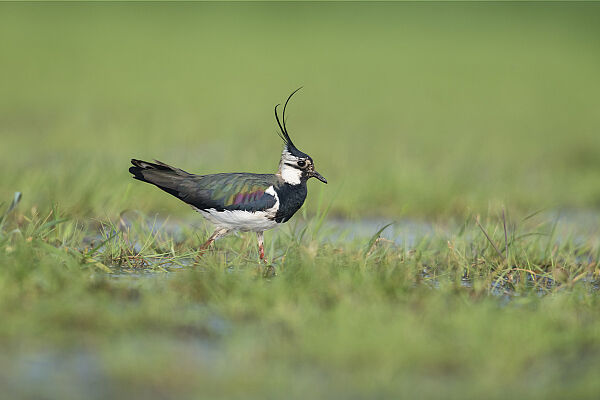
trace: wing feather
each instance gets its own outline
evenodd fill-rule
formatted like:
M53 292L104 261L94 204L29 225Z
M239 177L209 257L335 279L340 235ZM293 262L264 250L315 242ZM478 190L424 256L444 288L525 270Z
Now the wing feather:
M231 210L259 211L273 207L276 203L275 197L266 192L269 187L280 183L277 177L271 174L232 173L205 175L195 175L158 161L152 163L133 159L130 171L136 179L152 184L198 209L214 209L218 211Z
M213 208L218 211L227 210L238 210L253 211L264 210L273 207L276 202L276 198L265 191L276 183L274 175L250 174L237 173L235 174L220 174L196 176L184 183L184 196L183 200L199 209L208 209Z

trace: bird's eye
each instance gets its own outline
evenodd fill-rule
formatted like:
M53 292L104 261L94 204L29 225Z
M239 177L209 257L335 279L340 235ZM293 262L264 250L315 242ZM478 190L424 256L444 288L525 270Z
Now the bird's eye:
M303 160L299 160L298 162L297 160L297 165L300 167L304 167L306 164L307 163Z

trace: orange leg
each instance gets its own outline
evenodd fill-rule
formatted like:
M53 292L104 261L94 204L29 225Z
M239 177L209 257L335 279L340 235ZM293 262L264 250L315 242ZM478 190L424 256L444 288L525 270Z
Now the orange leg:
M259 256L262 261L266 264L268 264L268 262L265 257L264 250L264 233L262 232L257 232L257 236L259 249Z
M229 230L225 228L217 228L215 231L209 238L200 248L201 251L207 250L209 246L216 240L228 234Z

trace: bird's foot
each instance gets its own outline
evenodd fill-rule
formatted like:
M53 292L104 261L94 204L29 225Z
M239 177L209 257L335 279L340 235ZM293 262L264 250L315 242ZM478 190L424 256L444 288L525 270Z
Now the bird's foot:
M195 260L198 260L209 250L210 246L214 243L214 239L209 239L209 240L205 242L202 246L199 247Z
M265 266L263 270L260 266L257 266L257 272L259 273L263 272L262 273L263 278L271 278L275 276L276 272L274 266L269 264L268 260L265 256L264 247L262 240L259 240L259 256L260 260L265 264Z
M277 275L275 267L272 265L266 265L264 269L262 274L263 278L267 278L266 279L275 277Z
M209 238L199 249L197 257L203 256L204 254L209 248L217 239L222 237L228 234L230 230L223 228L217 228L215 231Z

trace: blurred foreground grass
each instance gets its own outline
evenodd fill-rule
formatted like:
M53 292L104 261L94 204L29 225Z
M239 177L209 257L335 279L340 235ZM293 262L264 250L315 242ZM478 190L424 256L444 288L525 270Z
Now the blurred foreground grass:
M0 4L0 88L0 194L4 199L16 190L24 192L27 205L56 201L73 213L86 216L110 215L128 208L182 214L190 211L152 187L131 183L127 171L129 157L156 158L196 173L239 171L270 172L276 169L281 148L271 108L301 84L306 87L290 106L289 130L300 148L312 155L320 172L330 180L326 195L334 199L333 214L351 216L405 214L430 216L463 214L502 204L525 212L545 207L600 207L600 100L599 3L502 4L313 4L290 3L280 4L72 4ZM309 210L315 198L309 195Z
M565 232L534 217L525 221L507 220L508 238L505 249L504 222L494 217L481 222L483 230L474 223L417 237L413 246L377 239L332 240L332 231L314 218L304 227L291 225L267 237L268 253L276 268L275 276L259 262L253 234L223 239L215 249L200 256L196 250L204 238L182 223L182 230L172 231L141 216L93 227L67 220L56 210L13 213L3 221L0 235L0 383L9 398L208 398L248 399L281 398L446 398L450 399L507 398L595 398L600 390L597 372L600 367L600 306L597 292L600 248L597 234L585 238Z

